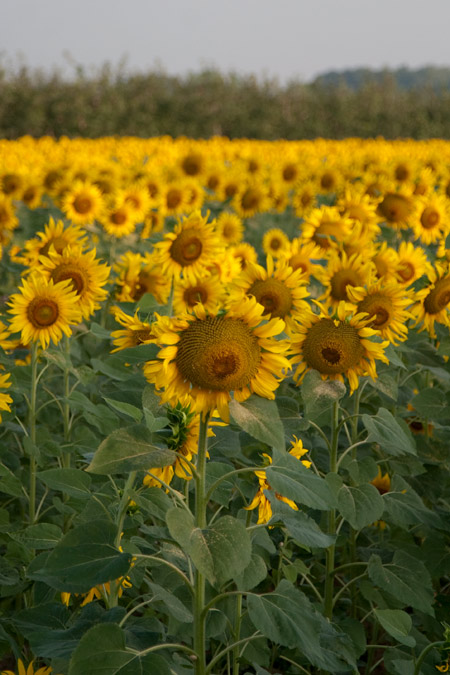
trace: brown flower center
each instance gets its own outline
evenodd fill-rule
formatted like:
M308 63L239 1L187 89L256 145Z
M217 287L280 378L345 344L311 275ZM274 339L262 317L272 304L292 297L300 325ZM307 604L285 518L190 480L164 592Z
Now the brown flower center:
M431 207L426 207L421 215L420 221L423 228L427 229L431 229L439 224L440 220L440 214L435 208Z
M77 265L69 263L62 263L52 270L51 277L55 284L62 281L69 279L71 280L73 288L76 291L77 295L81 295L87 286L88 281L85 272Z
M182 266L187 266L193 264L201 256L203 249L203 245L193 228L190 228L180 232L170 247L170 254L173 260L180 264Z
M435 284L435 288L431 290L424 300L424 305L425 311L429 314L436 314L446 308L450 302L450 278L445 278L438 280Z
M367 296L357 304L357 312L367 312L372 319L371 325L381 329L389 324L392 310L392 304L388 297L375 293L374 294Z
M206 290L203 286L198 285L190 288L188 288L184 291L183 298L186 303L189 307L193 307L200 302L204 304L208 298L208 294Z
M73 207L76 212L82 215L89 213L92 209L92 205L93 207L92 201L89 197L80 195L74 199L73 203Z
M381 216L384 217L387 222L398 223L406 220L411 213L412 209L412 203L406 196L395 193L387 193L378 207L378 211Z
M364 349L357 331L354 327L345 322L339 322L337 327L332 319L323 318L310 327L303 344L303 354L307 365L323 374L342 374L359 364L364 355Z
M342 269L335 273L331 279L331 296L334 300L339 301L344 300L348 301L349 300L346 289L347 285L354 286L358 286L362 285L362 280L359 274L354 269Z
M57 303L53 300L49 298L33 298L27 308L27 317L31 324L36 328L42 328L53 325L57 320L59 316L59 308Z
M269 279L265 280L256 280L248 290L246 294L252 295L256 298L257 302L264 306L266 314L270 314L274 317L285 317L290 311L292 307L292 295L290 291L284 283L277 279Z

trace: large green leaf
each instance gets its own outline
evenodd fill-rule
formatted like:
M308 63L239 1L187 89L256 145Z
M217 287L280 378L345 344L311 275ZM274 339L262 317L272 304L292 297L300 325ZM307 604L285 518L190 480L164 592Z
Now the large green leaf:
M307 597L299 590L286 580L282 580L275 590L268 594L262 595L249 595L247 603L249 615L252 622L261 633L272 641L287 647L301 650L312 665L334 672L348 671L350 664L356 671L356 664L351 651L351 642L347 635L338 632L320 613L315 610Z
M100 445L96 452L92 461L87 470L93 473L102 474L111 474L124 473L136 470L145 470L154 467L163 467L174 463L176 459L176 454L167 448L161 448L155 445L152 434L145 425L136 425L116 430L108 436Z
M21 542L33 550L53 549L62 539L62 530L56 525L49 523L40 523L38 524L29 526L24 530L20 532L10 534L11 537Z
M430 577L423 563L402 551L397 550L391 563L384 564L379 556L374 554L369 560L368 569L368 574L373 583L377 585L383 590L388 592L405 605L413 607L433 616L434 614L432 607L434 596Z
M90 476L80 469L59 468L57 469L49 469L38 473L39 479L46 485L52 489L60 491L76 498L81 498L85 499L91 495L90 488L92 480Z
M143 413L139 408L126 402L106 397L103 397L106 403L113 409L127 416L132 418L135 422L139 423L142 419Z
M450 414L449 401L444 392L434 387L432 388L427 388L418 393L411 401L411 405L418 414L424 418L429 418L440 422L441 423L450 421Z
M153 594L153 601L161 601L165 606L171 616L183 623L187 623L192 622L193 616L190 610L172 593L168 590L157 584L149 582L149 585Z
M32 562L27 571L27 576L33 579L39 580L60 591L82 593L99 584L116 579L125 575L129 568L131 561L131 555L127 553L122 553L115 547L115 540L117 533L116 526L111 522L104 519L85 523L68 532L48 556L39 556Z
M350 524L355 530L359 530L375 521L380 519L384 509L384 502L378 490L372 485L368 483L353 487L343 484L338 494L338 507L341 514Z
M402 477L395 475L392 481L391 490L383 495L383 499L385 510L383 518L390 522L403 528L407 528L411 525L422 523L434 527L442 526L439 516L425 506L422 500L409 484Z
M204 529L194 528L191 533L188 551L197 569L204 574L213 585L221 585L230 579L235 577L245 570L251 559L251 542L250 537L243 523L232 516L225 516L214 522L211 526Z
M8 467L3 464L0 464L0 492L16 497L20 497L23 496L23 487L21 482Z
M267 573L267 569L262 557L255 553L252 553L250 562L241 573L235 576L234 579L239 590L250 590L266 579Z
M409 635L412 627L412 621L411 616L402 610L390 609L375 609L374 614L384 629L399 642L409 647L413 647L416 645L416 641L413 637Z
M328 510L334 506L334 500L329 487L325 480L316 475L314 472L304 466L299 460L288 453L274 457L272 465L266 467L266 475L271 488L283 496L294 501L319 510Z
M280 521L284 524L290 536L303 546L314 548L326 548L335 542L335 537L327 534L323 532L315 521L300 510L296 511L278 499L277 499L272 490L268 495L271 503L273 515L269 525L272 525Z
M194 522L194 518L191 512L183 508L171 507L166 514L166 522L170 533L173 538L183 549L187 554L189 551L189 545L192 532L195 526Z
M127 651L124 631L116 624L105 624L92 627L83 636L74 652L70 662L69 675L156 675L170 675L170 669L166 661L158 654L150 654L142 656L134 651Z
M252 395L246 402L239 403L235 400L231 401L229 407L232 421L253 437L260 441L280 450L285 450L285 444L284 429L280 419L277 406L275 402L260 397L256 395Z
M346 388L344 384L338 380L323 380L320 375L316 370L311 370L306 373L301 385L301 394L305 407L305 418L314 418L331 408L332 405L343 397L346 392Z
M377 415L371 416L364 414L362 418L363 423L369 433L367 438L367 442L374 442L380 445L381 449L387 453L394 456L400 456L404 454L416 454L416 449L414 440L406 424L401 419L401 425L392 414L384 408L379 408Z

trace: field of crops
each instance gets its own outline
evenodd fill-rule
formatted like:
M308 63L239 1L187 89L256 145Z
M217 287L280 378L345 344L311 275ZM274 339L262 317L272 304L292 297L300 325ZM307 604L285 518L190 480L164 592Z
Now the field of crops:
M282 141L103 138L94 141L27 137L0 143L0 239L2 252L0 338L0 546L0 674L5 675L240 675L356 674L429 675L450 670L450 493L448 440L450 432L450 144L443 141Z

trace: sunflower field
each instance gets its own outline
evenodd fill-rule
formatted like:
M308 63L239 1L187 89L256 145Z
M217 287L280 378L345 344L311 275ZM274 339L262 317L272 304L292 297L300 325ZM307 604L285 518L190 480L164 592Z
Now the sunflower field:
M450 430L450 145L443 141L328 140L300 141L109 137L93 140L26 137L0 143L1 316L0 321L0 546L0 674L5 675L241 675L354 674L430 675L450 668L450 498L448 441Z

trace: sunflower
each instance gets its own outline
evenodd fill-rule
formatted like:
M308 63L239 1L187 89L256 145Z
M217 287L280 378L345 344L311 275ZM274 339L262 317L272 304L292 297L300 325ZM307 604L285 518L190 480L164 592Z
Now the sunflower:
M97 219L107 233L117 238L121 238L133 233L135 231L138 220L132 208L128 203L123 201L122 203L114 203Z
M337 254L330 254L328 266L323 271L319 279L326 289L320 300L326 300L334 306L336 306L342 301L349 301L349 296L347 291L348 287L363 286L368 283L371 277L375 272L375 267L372 261L368 260L364 260L362 255L356 253L349 256L344 252Z
M97 186L88 182L80 181L75 181L62 199L61 208L67 218L77 225L84 225L92 222L96 219L100 217L104 208L104 200L102 194Z
M245 269L248 263L256 263L258 258L257 252L254 247L250 244L246 242L241 242L241 243L231 248L230 252L232 256L238 260L240 264L241 269Z
M367 325L380 331L381 337L393 344L406 340L408 332L407 321L412 318L412 314L406 309L413 303L413 295L412 290L408 290L394 282L385 283L380 280L365 288L350 286L346 288L350 301L355 304L357 313L367 312L373 321Z
M158 359L147 363L143 368L148 381L154 383L163 402L175 403L182 396L190 394L193 400L194 410L205 414L216 408L221 418L228 422L228 403L233 391L236 400L244 402L253 392L263 397L273 399L275 390L290 364L284 355L287 349L285 341L278 341L273 338L284 330L285 322L277 318L262 324L264 308L256 302L255 298L244 298L240 304L229 308L226 312L207 313L200 303L195 306L192 315L187 314L170 320L170 328L155 326L156 342L163 347L158 354Z
M383 198L378 205L377 213L386 223L399 229L403 229L408 227L411 216L414 210L414 202L411 196L407 190L402 190L397 192L389 191L384 194Z
M196 304L200 302L204 307L207 312L213 311L218 305L222 305L225 297L225 289L217 273L212 275L202 277L193 281L186 279L174 283L173 307L175 314L181 314L185 312L190 312Z
M339 242L341 242L351 233L353 221L347 217L342 217L337 207L320 207L322 208L312 210L301 226L302 230L302 238L305 243L312 241L318 245L321 249L337 248Z
M249 297L253 296L264 309L263 317L270 318L282 318L289 325L296 320L300 320L302 313L309 310L309 304L304 300L309 294L306 288L306 279L301 269L294 272L285 259L279 262L275 269L272 257L268 255L267 260L267 269L259 265L250 263L230 288L230 303L237 304L245 296Z
M165 235L163 241L155 243L156 259L161 266L162 273L170 278L178 279L182 277L193 281L204 274L208 266L213 262L215 257L220 251L220 241L214 230L215 222L208 223L208 214L202 216L200 212L195 212L180 222L175 227L174 232Z
M70 325L78 324L81 320L81 313L78 303L78 296L69 279L55 283L50 279L33 274L29 279L24 279L18 293L12 295L8 304L11 308L7 311L14 315L10 322L10 329L12 333L21 332L21 341L25 346L32 342L39 341L43 349L47 348L52 340L56 344L60 341L63 333L69 337L72 333Z
M344 375L349 379L351 393L359 387L359 375L368 375L374 379L377 377L375 359L388 363L384 350L388 345L388 341L374 342L368 339L380 332L369 327L372 318L360 313L353 315L347 310L345 300L338 304L335 316L330 317L325 308L319 305L320 314L315 314L311 311L309 316L304 316L300 325L290 332L291 342L292 364L299 364L294 375L294 380L301 382L307 371L313 369L317 370L323 379L339 380L344 383Z
M10 395L4 393L4 392L0 391L0 411L6 411L10 412L10 404L12 403L12 399ZM9 380L10 376L9 372L5 374L0 374L0 389L6 389L11 386L11 382ZM2 421L1 412L0 414L0 422Z
M380 244L375 244L374 252L372 256L372 260L376 269L376 276L386 282L396 280L397 276L398 262L398 255L395 249L388 246L387 242L383 242Z
M154 233L161 232L164 228L164 224L165 220L163 214L155 210L150 210L144 220L144 224L141 233L141 238L145 239L149 237Z
M413 315L415 320L414 326L422 324L418 331L420 332L426 329L432 338L436 337L434 326L435 322L442 324L450 327L450 268L449 263L436 262L434 267L431 267L428 273L430 284L415 293L415 302L411 309Z
M295 186L292 198L292 204L295 210L295 214L300 218L304 218L308 216L313 209L317 208L317 200L316 187L313 181L300 182Z
M233 245L237 244L242 240L244 227L243 226L242 219L236 214L223 211L218 217L216 223L216 232L223 242L228 245Z
M410 242L402 242L399 247L397 255L397 265L396 276L399 283L406 286L411 285L417 279L431 270L425 251L419 246L415 246Z
M291 241L289 250L285 252L287 263L294 271L299 270L308 278L312 276L319 278L323 266L315 264L313 263L324 258L324 251L318 245L313 242L304 243L301 238L296 238Z
M268 255L278 258L285 255L290 245L289 239L282 229L278 228L272 228L265 233L262 240L262 247L264 252Z
M415 239L420 241L423 245L433 244L447 235L450 229L450 211L448 203L448 199L441 195L433 193L430 195L416 199L416 208L410 223L414 233Z
M378 473L376 477L370 482L374 487L376 487L380 494L382 495L390 491L391 485L391 481L390 477L388 473L382 474L380 466L378 469Z
M25 265L29 266L31 272L38 262L40 256L48 256L50 249L54 249L57 253L61 253L67 245L76 245L85 246L87 241L87 236L85 230L78 226L70 225L66 227L62 220L55 221L51 216L49 222L44 228L44 232L37 232L36 237L25 242L24 251L21 260Z
M77 297L78 305L83 317L87 319L100 307L100 303L106 299L108 292L104 287L108 282L110 270L109 266L100 262L96 257L96 248L84 253L80 246L67 246L60 254L55 251L49 251L48 256L41 256L38 271L56 284L65 280L70 280Z
M115 347L111 352L112 353L125 349L138 346L142 344L148 344L153 338L151 323L141 321L138 317L138 311L135 312L134 316L130 316L118 307L115 306L111 308L111 312L118 323L124 327L124 330L116 330L111 333Z
M249 506L245 507L245 510L252 510L258 507L258 519L257 524L266 524L272 517L272 509L270 501L264 492L272 490L267 478L265 470L255 471L255 475L259 478L259 488L255 496ZM292 449L288 452L303 463L308 469L312 463L310 461L300 459L309 451L304 448L301 440L294 436L295 441L291 441ZM275 497L280 501L284 502L294 510L299 510L295 502L275 492ZM273 462L269 454L263 453L266 466L268 466Z
M10 670L4 670L0 671L0 675L51 675L53 672L52 668L48 666L42 666L35 670L34 667L34 661L31 661L26 668L24 664L21 659L18 659L17 664L18 669L17 674Z
M232 205L238 215L243 218L248 218L256 214L265 212L270 206L270 198L266 187L261 182L253 181L255 182L245 183L240 185L239 190L232 200Z
M116 283L118 288L116 296L118 301L123 302L138 302L145 293L149 293L153 295L158 303L162 305L167 302L170 291L170 281L164 276L160 265L157 263L155 254L150 253L146 253L144 257L137 253L128 252L123 255L114 268L119 275Z
M5 230L10 231L14 230L17 226L19 222L17 217L15 214L15 209L13 204L11 198L5 195L0 194L0 230Z

